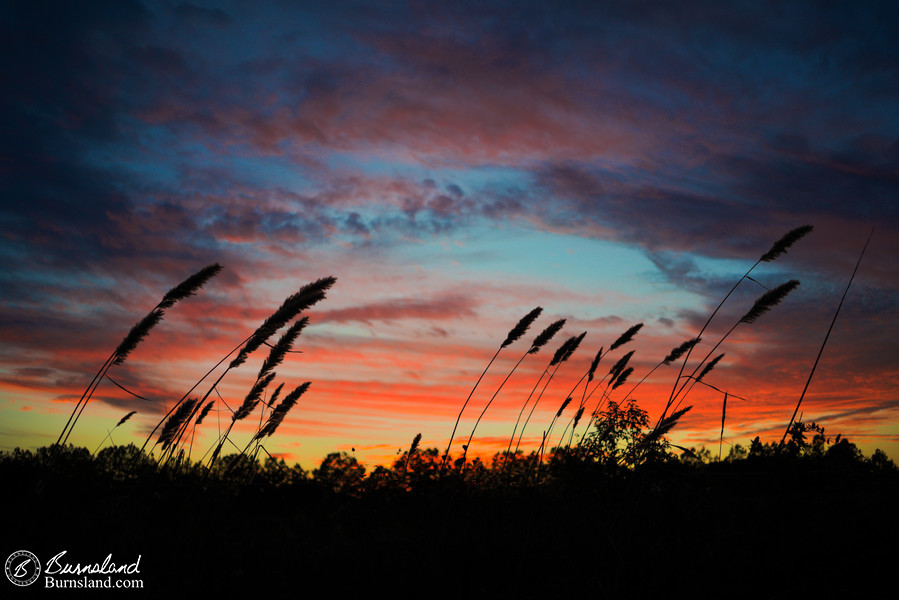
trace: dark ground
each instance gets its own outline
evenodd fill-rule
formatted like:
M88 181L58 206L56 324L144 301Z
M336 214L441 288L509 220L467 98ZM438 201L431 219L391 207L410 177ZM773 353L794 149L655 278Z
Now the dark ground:
M20 549L30 550L43 561L64 549L70 562L97 563L111 553L117 562L132 562L140 555L140 573L146 591L92 591L92 595L161 597L175 591L268 594L289 597L387 592L400 597L445 595L547 597L585 593L597 598L654 596L752 598L895 598L896 590L899 472L863 464L835 465L811 461L742 461L689 467L675 463L614 476L587 467L571 468L540 488L476 487L452 481L422 482L410 492L394 488L340 494L315 481L303 481L279 486L252 484L238 487L216 480L149 478L120 480L103 473L78 473L6 461L2 466L3 558ZM71 596L75 591L16 587L0 579L4 599L38 595Z

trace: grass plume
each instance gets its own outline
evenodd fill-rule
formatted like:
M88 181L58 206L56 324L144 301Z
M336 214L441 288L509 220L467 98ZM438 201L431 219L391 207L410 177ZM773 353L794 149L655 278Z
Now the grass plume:
M767 292L757 299L755 303L745 315L740 319L740 323L750 324L754 322L761 316L779 303L791 292L801 284L796 280L791 280Z
M771 262L783 254L785 254L790 247L802 238L813 231L813 226L809 225L805 225L796 228L790 231L775 242L769 250L760 257L759 262Z
M611 390L615 390L626 382L631 373L633 373L634 369L633 367L627 367L618 374L611 386Z
M205 405L199 414L195 422L195 426L199 426L203 422L205 418L211 410L214 403L214 401L210 399Z
M633 350L622 356L610 369L609 374L610 378L614 381L620 374L624 370L632 356L633 356L635 352Z
M702 381L705 376L714 369L714 368L726 354L722 353L715 357L714 359L707 363L696 379L696 383Z
M101 367L90 383L75 406L56 442L55 446L65 445L76 424L93 394L111 367L123 364L127 357L137 346L162 319L165 310L172 307L176 302L195 294L202 286L221 271L222 267L216 263L206 267L195 273L167 292L156 306L132 328Z
M185 280L167 292L160 303L156 307L160 309L166 309L171 307L178 301L192 296L212 278L217 275L222 271L223 267L217 263L215 263L202 269Z
M691 405L670 414L663 418L659 424L651 431L647 435L640 445L644 448L651 446L654 443L659 441L668 434L683 416L692 409Z
M283 421L286 416L303 394L307 391L312 383L307 381L302 384L286 395L280 404L275 408L265 424L256 435L253 439L259 439L272 436Z
M602 346L595 356L592 362L588 371L588 383L592 381L594 377L596 369L597 369L603 355L603 349ZM586 392L586 386L585 389Z
M167 449L171 444L177 431L180 427L189 417L193 408L199 400L195 397L182 403L166 422L159 436L159 443L163 449Z
M264 361L257 376L259 378L263 378L282 362L287 353L291 350L295 341L301 332L309 322L308 316L304 316L303 318L297 321L287 329L276 344L271 347L269 354Z
M115 426L116 427L120 426L129 420L133 415L137 413L137 411L132 411L128 413L125 416L120 419Z
M663 359L662 364L668 365L677 360L702 340L697 337L690 340L688 340L676 347Z
M542 312L542 307L536 307L519 321L508 334L501 346L502 349L512 344L525 334L532 323L539 317Z
M136 324L132 328L115 350L112 365L120 365L124 363L128 356L137 346L142 340L146 338L152 328L156 326L162 319L164 314L162 309L154 309Z
M315 281L306 285L286 299L278 309L264 321L250 337L235 359L231 362L230 367L234 368L245 362L248 356L271 337L278 330L292 320L300 313L309 308L326 297L326 292L336 281L336 277L330 276Z
M423 434L419 433L414 437L406 456L403 466L403 471L404 473L408 472L409 468L409 463L412 458L414 453L417 451Z
M553 338L563 327L566 322L566 319L559 319L548 326L539 334L532 343L531 347L528 351L529 354L535 354Z
M615 340L609 348L610 352L631 341L637 332L644 326L642 322L631 327L619 336L619 338Z
M441 465L441 471L443 471L449 458L451 448L461 417L471 398L484 376L498 356L502 349L508 346L522 336L533 322L542 312L543 308L538 306L523 317L519 321L509 332L504 341L490 360L473 387L457 416Z
M262 394L274 378L276 374L274 372L270 372L260 379L255 383L239 408L234 414L232 418L232 422L237 422L247 417L255 408L261 399Z

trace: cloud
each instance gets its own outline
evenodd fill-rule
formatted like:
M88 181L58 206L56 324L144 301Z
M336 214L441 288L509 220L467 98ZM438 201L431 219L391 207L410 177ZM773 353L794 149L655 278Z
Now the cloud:
M226 12L219 8L211 9L186 2L182 2L175 7L173 12L176 17L181 20L188 23L195 23L199 25L210 25L216 27L225 27L232 24L232 19Z
M317 314L316 320L323 323L332 322L343 323L356 321L370 325L376 322L387 322L410 319L422 319L430 321L456 319L475 316L475 303L471 297L450 295L444 298L426 300L414 298L397 298L378 303L324 311Z
M764 405L745 407L746 420L767 428L792 400L873 223L878 226L831 341L811 405L849 418L866 402L886 412L894 406L895 319L899 134L895 110L896 6L888 2L858 6L791 3L777 6L608 2L598 5L527 3L434 3L412 10L395 3L221 5L102 2L84 6L52 2L14 5L0 27L4 80L13 82L0 100L0 258L0 329L5 389L32 390L35 398L71 399L127 330L169 287L202 265L220 261L227 271L201 296L177 308L118 375L130 389L159 398L176 394L214 354L244 338L299 281L333 271L341 281L313 318L321 329L304 332L303 363L313 369L331 405L318 406L314 422L337 432L388 431L406 412L435 421L452 417L469 376L535 297L568 318L570 330L612 338L637 317L660 328L640 342L640 361L651 363L704 323L708 313L759 255L787 230L809 222L816 230L777 262L760 266L752 276L767 287L795 277L803 286L753 328L738 328L719 374ZM574 283L541 285L561 275L534 258L546 239L596 238L639 249L645 256L637 292L614 294ZM740 316L761 290L752 282L742 284L714 322L708 337ZM690 417L695 427L713 427L715 397ZM141 402L109 388L100 399L124 410ZM650 406L666 387L650 381L643 389ZM532 253L505 252L497 246L507 241ZM358 385L369 395L345 401ZM515 402L499 398L498 416ZM350 419L355 410L380 418ZM360 323L378 343L357 334ZM347 425L328 423L338 413Z

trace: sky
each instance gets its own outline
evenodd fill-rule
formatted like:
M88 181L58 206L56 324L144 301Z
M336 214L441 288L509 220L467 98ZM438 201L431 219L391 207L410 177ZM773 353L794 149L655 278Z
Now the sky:
M597 353L634 324L644 324L632 341L602 358L596 381L631 349L634 373L610 398L620 402L677 344L696 336L717 304L775 241L797 226L815 227L778 259L756 266L715 317L686 367L691 371L764 292L794 278L801 285L754 324L740 324L715 352L725 356L683 402L693 407L671 434L675 444L719 450L723 392L729 393L722 446L781 440L866 241L871 238L801 404L801 416L847 438L869 455L878 447L899 458L899 272L899 7L893 2L331 2L11 1L0 6L0 103L0 450L53 444L95 372L132 327L174 286L209 263L225 267L194 296L176 304L122 365L110 368L68 441L79 446L142 443L169 408L296 290L324 276L337 277L272 384L312 385L264 448L310 470L329 452L348 451L366 465L387 464L421 432L421 446L445 448L462 405L511 328L536 306L544 310L522 339L502 350L465 407L452 452L468 439L477 418L540 330L565 318L563 331L515 370L483 415L468 455L486 457L506 447L523 404L562 341L586 331L583 342L550 381L522 438L522 449L535 449L565 397L577 398L551 434L560 435L585 391L576 385ZM192 457L208 452L255 381L265 348L225 376L210 396L218 401L193 438ZM630 396L656 420L672 390L680 365L658 367ZM230 435L242 449L260 422L258 410ZM603 388L586 402L592 411Z

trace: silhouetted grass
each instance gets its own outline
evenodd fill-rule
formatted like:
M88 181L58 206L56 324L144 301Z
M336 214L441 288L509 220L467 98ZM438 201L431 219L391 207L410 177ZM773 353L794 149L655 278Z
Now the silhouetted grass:
M524 360L547 344L564 327L565 319L555 320L534 339L481 410L465 445L449 471L452 445L461 417L498 354L523 336L544 310L536 307L511 329L463 402L445 450L422 446L421 433L394 463L367 470L352 454L331 453L311 472L270 455L262 442L272 436L312 382L301 383L280 400L284 382L267 397L280 365L309 321L300 314L323 298L336 279L328 276L300 288L168 409L142 447L113 445L91 453L65 444L80 414L110 367L121 363L176 301L191 295L222 268L213 264L177 286L133 328L94 377L53 447L0 454L4 514L16 514L5 535L15 545L42 552L69 543L91 551L142 554L153 594L283 590L285 578L320 580L326 592L419 595L439 587L442 593L539 597L561 591L599 595L720 594L739 581L735 596L788 597L812 585L849 597L873 597L891 584L892 556L878 550L894 542L899 531L899 470L880 449L867 458L843 436L830 437L819 424L792 419L780 444L754 440L748 450L736 445L721 459L728 398L740 398L705 381L726 355L716 351L739 325L750 325L781 303L800 284L795 279L765 292L686 375L689 358L719 310L760 263L774 260L812 230L809 226L794 229L772 245L730 290L695 337L678 345L624 394L619 390L634 373L635 349L620 355L601 378L596 375L603 358L632 342L644 324L633 325L596 353L588 369L560 401L537 449L525 454L519 445L539 401L588 333L572 336L559 346L522 405L507 448L488 461L467 458L480 420ZM195 430L215 406L218 383L265 344L271 347L242 403L235 407L227 429L199 461L191 458ZM697 383L723 393L718 461L705 449L674 447L668 436L692 407L680 407ZM661 367L682 361L657 424L632 398L634 390ZM242 451L221 456L233 427L259 410L259 425ZM573 414L555 446L551 440L554 425L570 409ZM228 363L202 397L192 393L205 379ZM573 439L594 394L598 394L578 444ZM33 527L52 514L55 527ZM101 446L134 412L119 420ZM277 343L267 341L287 326Z
M149 333L152 328L161 321L164 315L164 311L170 308L177 302L193 295L207 282L221 271L222 267L216 263L208 266L195 273L165 294L160 302L143 318L133 327L108 358L94 377L75 406L72 413L56 441L56 445L65 445L78 420L95 391L105 377L110 367L123 364L128 356Z
M476 382L459 412L444 455L443 468L445 468L452 447L452 443L461 417L471 398L484 376L501 351L521 337L527 330L533 322L542 312L542 307L536 307L521 319L510 331L505 339L487 365Z

